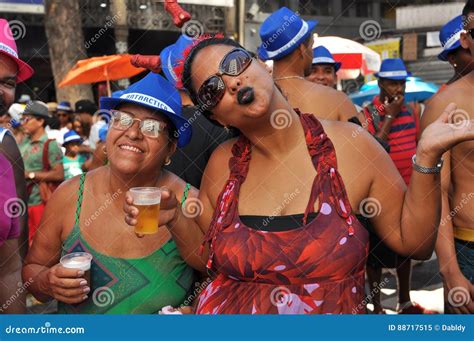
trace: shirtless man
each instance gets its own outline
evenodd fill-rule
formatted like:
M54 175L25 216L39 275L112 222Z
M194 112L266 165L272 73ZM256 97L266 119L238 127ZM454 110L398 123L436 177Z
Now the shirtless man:
M292 106L305 113L312 113L319 118L331 120L347 121L351 117L357 116L357 110L347 95L332 88L309 81L303 78L311 73L313 56L313 38L312 31L318 22L312 21L305 22L298 15L287 8L283 7L268 17L261 26L260 33L262 43L259 49L259 57L265 60L273 60L273 76L276 83Z
M445 161L442 172L442 191L443 205L436 250L442 276L444 281L446 308L446 312L473 314L474 310L474 269L472 261L474 254L473 246L474 242L474 141L461 143L443 155ZM455 102L458 109L451 113L451 120L461 127L468 124L468 120L474 119L474 70L470 73L450 85L430 101L422 118L421 125L422 130L438 118L440 112L449 102ZM461 35L461 43L463 48L469 49L472 56L474 56L474 0L469 0L463 10L464 31Z

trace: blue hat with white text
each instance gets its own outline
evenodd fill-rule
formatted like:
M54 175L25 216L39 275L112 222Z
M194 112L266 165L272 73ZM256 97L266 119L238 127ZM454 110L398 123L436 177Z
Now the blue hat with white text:
M192 133L191 124L182 116L182 106L180 94L174 86L160 75L151 72L139 81L133 84L126 89L117 97L100 97L100 104L101 110L110 110L115 108L119 105L125 103L130 103L139 105L159 112L165 115L174 125L176 129L178 140L178 147L182 147L189 143Z

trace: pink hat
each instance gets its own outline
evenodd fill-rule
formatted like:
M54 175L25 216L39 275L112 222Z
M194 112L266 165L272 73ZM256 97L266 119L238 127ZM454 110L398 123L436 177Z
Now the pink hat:
M18 58L18 54L15 40L14 40L8 21L4 19L0 19L0 53L5 55L9 57L15 61L18 67L17 79L17 83L21 83L29 78L33 75L34 71L28 64Z

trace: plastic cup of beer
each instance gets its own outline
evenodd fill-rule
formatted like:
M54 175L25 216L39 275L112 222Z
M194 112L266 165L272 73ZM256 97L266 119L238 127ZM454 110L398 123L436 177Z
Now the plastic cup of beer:
M137 187L129 189L133 200L133 205L138 208L139 212L137 219L137 223L135 227L135 233L143 235L146 234L153 234L158 232L161 195L161 190L156 187Z
M84 252L76 252L65 255L60 259L60 263L64 268L75 269L84 271L84 277L88 284L91 288L91 279L90 274L91 262L93 258L91 254Z

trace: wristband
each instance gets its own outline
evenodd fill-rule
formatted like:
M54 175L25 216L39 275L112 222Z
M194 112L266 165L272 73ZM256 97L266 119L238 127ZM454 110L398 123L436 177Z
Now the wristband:
M416 154L412 156L413 169L416 171L423 174L439 174L441 170L444 161L441 157L437 165L434 167L425 167L420 165L416 163Z

